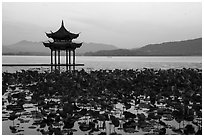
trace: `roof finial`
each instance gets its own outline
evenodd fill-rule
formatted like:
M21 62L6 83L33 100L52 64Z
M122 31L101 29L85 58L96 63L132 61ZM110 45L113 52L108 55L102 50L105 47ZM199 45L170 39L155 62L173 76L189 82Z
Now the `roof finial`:
M64 26L63 19L62 21L62 25L60 26Z

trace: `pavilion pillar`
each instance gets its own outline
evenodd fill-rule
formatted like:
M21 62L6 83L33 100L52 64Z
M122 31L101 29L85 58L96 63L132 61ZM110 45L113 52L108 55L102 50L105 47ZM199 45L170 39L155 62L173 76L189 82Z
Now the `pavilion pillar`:
M56 55L57 51L55 49L55 71L56 69L57 65L56 67L57 63L57 58L56 60L57 54Z
M71 51L69 49L69 71L71 71Z
M75 70L75 50L73 50L73 70Z
M51 48L51 73L53 70L53 65L52 67L53 63L53 50Z
M66 48L66 71L68 71L68 50Z
M59 64L58 68L60 72L60 50L58 50L58 66Z

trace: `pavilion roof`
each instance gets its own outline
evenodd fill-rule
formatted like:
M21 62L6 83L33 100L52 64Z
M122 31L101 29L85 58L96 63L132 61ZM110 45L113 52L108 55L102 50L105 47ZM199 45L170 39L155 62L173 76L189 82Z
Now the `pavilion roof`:
M71 49L69 50L79 48L82 46L82 43L67 42L48 42L50 43L43 42L44 46L47 47L52 48L50 49L62 50Z
M66 30L66 28L64 26L63 19L62 22L60 29L57 31L56 32L46 33L46 35L50 38L61 40L69 40L76 39L79 35L79 33L77 34L69 32L71 31Z

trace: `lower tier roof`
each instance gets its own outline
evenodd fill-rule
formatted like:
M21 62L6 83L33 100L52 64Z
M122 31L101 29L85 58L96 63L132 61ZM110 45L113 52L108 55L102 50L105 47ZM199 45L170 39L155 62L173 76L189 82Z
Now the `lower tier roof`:
M43 43L45 47L49 47L50 49L57 50L73 50L77 48L80 48L82 45L82 43L67 42L43 42Z

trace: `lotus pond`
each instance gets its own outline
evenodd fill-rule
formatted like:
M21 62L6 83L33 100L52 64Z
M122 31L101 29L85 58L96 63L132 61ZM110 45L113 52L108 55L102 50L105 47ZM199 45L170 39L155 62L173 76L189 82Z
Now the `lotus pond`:
M37 71L30 70L12 73L2 72L2 129L3 135L53 135L114 135L118 134L125 135L143 134L148 135L202 134L202 70L198 69L185 69L178 69L158 70L152 69L130 70L98 70L87 72L83 70L68 72L46 72L41 73Z

